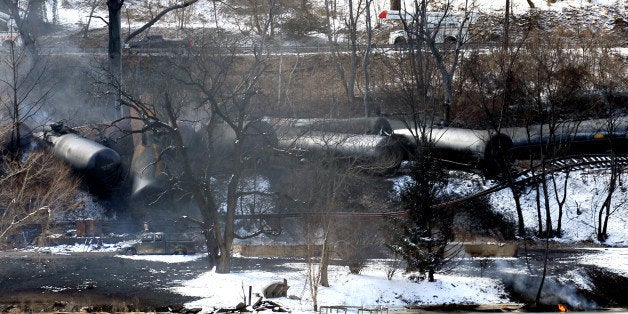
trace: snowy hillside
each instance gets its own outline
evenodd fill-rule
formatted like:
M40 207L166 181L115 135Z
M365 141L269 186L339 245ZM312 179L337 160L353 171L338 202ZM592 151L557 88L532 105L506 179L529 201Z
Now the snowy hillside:
M570 173L567 182L566 192L564 183L565 173L557 173L556 178L557 186L556 191L550 179L548 186L552 220L555 228L558 217L557 194L560 200L565 191L566 198L562 223L564 233L562 237L556 239L557 241L578 242L597 242L596 237L598 217L599 211L607 195L608 184L610 177L609 171L597 170L593 171L579 171ZM609 238L605 244L616 246L628 246L628 190L624 184L620 183L612 199L612 213L609 218L608 229ZM514 201L510 190L503 190L491 196L491 203L495 211L511 216L514 222L516 218ZM536 191L531 188L526 191L522 198L525 226L535 231L537 225L536 198ZM545 218L542 214L542 221L545 222Z

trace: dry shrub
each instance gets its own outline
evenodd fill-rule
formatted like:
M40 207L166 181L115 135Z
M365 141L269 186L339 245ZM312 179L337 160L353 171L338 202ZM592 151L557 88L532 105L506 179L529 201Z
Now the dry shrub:
M30 154L25 162L4 161L0 167L0 210L0 244L12 244L13 236L25 225L39 224L42 228L44 237L53 214L74 209L78 206L75 200L75 194L80 183L74 176L69 166L55 158L52 154L44 152L35 152Z

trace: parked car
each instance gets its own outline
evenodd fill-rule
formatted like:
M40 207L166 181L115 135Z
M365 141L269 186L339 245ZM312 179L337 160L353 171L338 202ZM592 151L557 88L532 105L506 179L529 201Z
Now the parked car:
M162 232L149 232L143 234L138 241L126 247L122 248L122 253L129 255L142 254L191 254L196 253L196 244L191 240L170 240L166 238L166 234Z

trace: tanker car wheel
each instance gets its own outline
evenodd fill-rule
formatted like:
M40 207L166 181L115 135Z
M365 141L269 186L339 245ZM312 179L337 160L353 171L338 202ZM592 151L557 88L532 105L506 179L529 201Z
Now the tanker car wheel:
M174 253L174 254L179 255L187 255L187 250L183 249L178 249L180 250L176 250Z
M136 249L132 248L128 248L124 251L125 255L136 255L137 253Z

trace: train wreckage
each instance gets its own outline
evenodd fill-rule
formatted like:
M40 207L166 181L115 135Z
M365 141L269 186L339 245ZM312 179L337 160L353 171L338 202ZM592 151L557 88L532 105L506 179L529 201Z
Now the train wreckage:
M408 160L416 151L421 139L427 139L438 155L452 167L493 175L499 172L499 164L510 160L528 160L538 154L540 148L545 150L565 145L564 154L605 153L611 149L616 153L626 153L628 137L628 117L624 116L610 122L605 119L561 122L552 127L545 125L536 125L526 128L522 127L506 128L499 130L477 130L448 127L430 127L418 130L406 127L402 123L381 117L348 119L296 119L264 118L250 121L245 126L240 139L227 124L217 124L210 133L205 129L185 125L181 127L185 146L194 150L194 156L207 158L209 150L207 141L212 143L213 151L220 152L219 158L228 160L233 151L235 141L243 141L248 154L269 155L274 150L292 151L304 160L334 157L341 162L350 164L364 173L379 175L394 173L404 160ZM52 124L34 131L24 125L20 128L20 146L26 148L35 143L48 148L54 155L66 162L85 177L90 190L101 195L107 195L117 188L122 177L132 177L131 197L140 197L165 188L165 169L174 161L161 154L160 146L167 145L162 136L150 130L140 133L132 130L144 127L124 120L119 122L71 129L61 124ZM15 148L15 133L5 126L0 137L0 149L5 152ZM206 133L212 134L212 139L206 139Z

